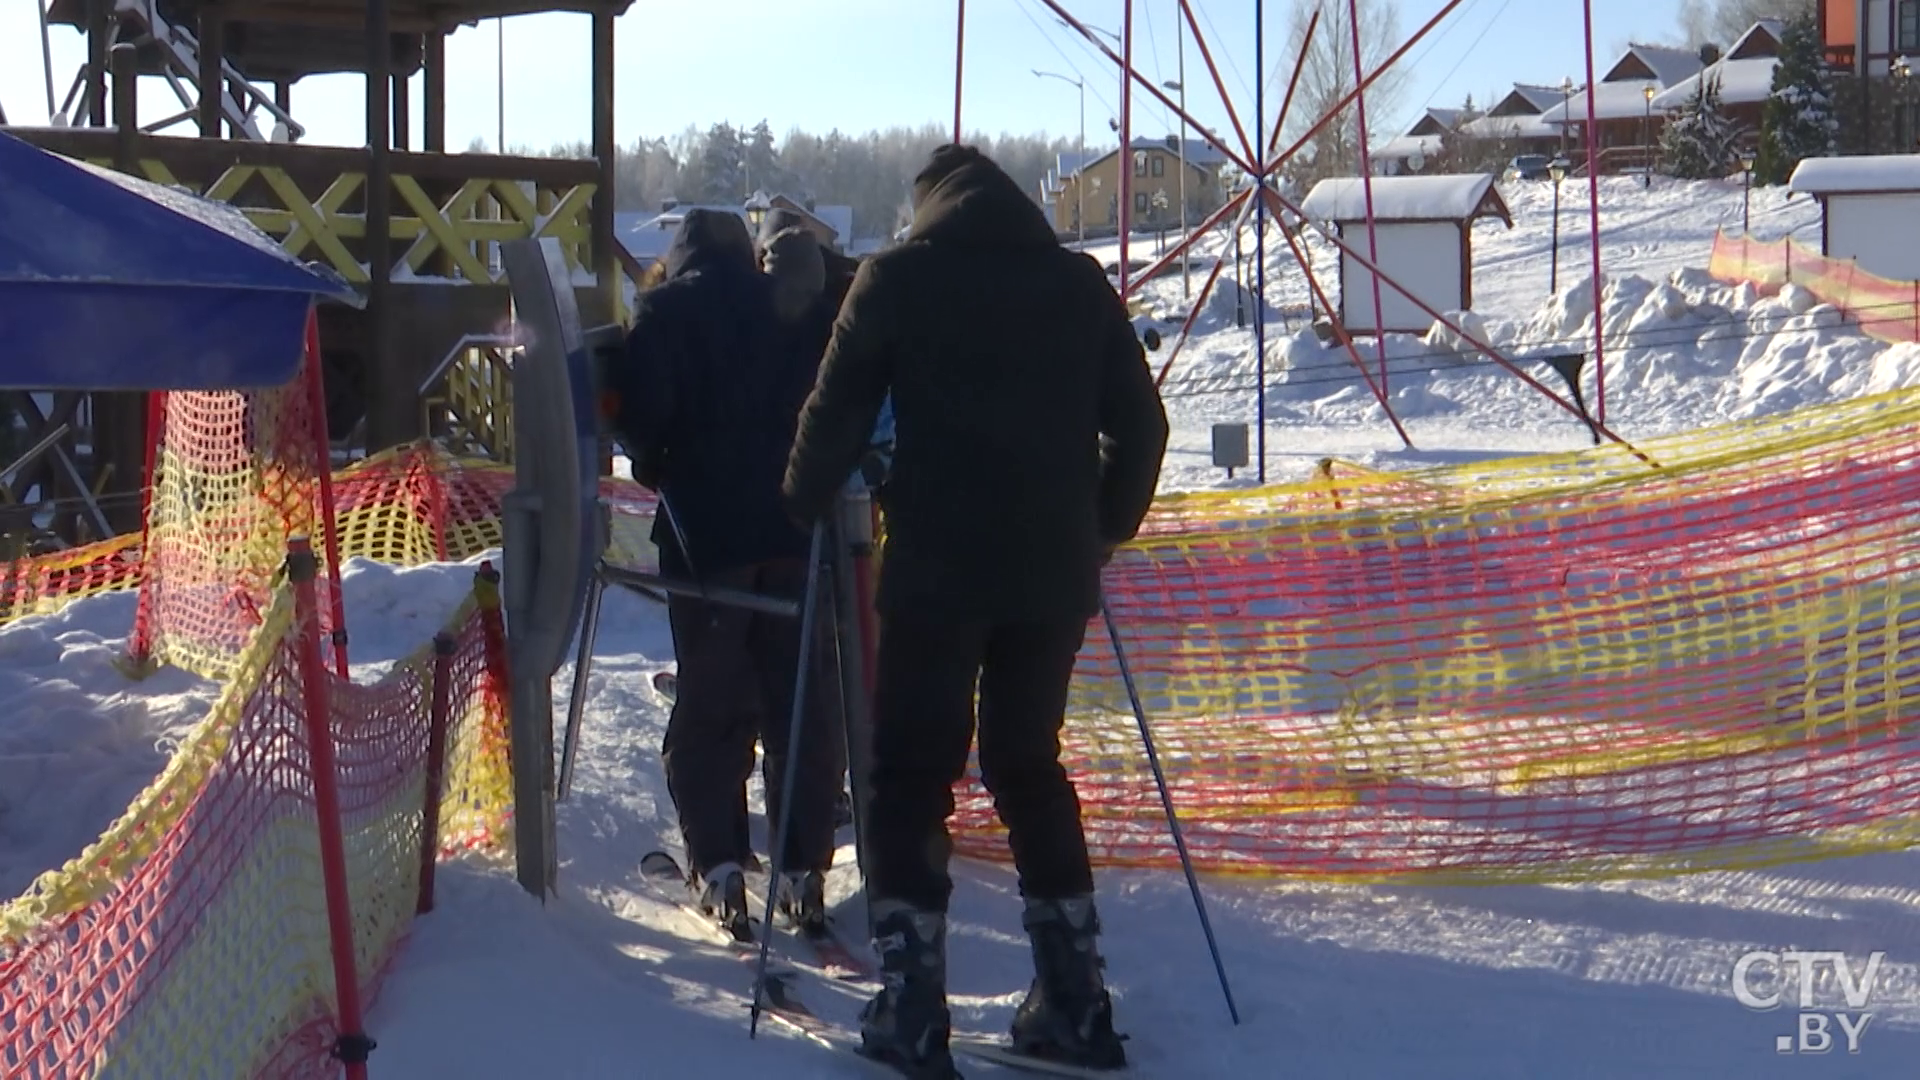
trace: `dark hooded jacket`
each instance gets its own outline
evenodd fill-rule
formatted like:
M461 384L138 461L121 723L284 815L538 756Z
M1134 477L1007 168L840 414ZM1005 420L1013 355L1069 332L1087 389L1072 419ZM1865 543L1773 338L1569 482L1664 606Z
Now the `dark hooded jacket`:
M897 440L892 475L881 493L886 533L879 601L882 609L1001 620L1084 618L1097 611L1099 569L1106 551L1134 536L1153 496L1167 439L1166 417L1123 305L1097 262L1061 248L1038 206L994 163L966 148L946 147L915 183L915 223L906 243L865 261L840 313L814 389L804 408L784 483L790 511L801 521L823 514L863 449L884 396L893 394Z
M689 552L681 552L666 512L657 516L652 536L660 551L662 572L672 576L704 576L773 559L804 556L808 541L781 508L780 485L799 407L807 391L809 370L794 371L785 359L769 281L755 269L752 239L742 219L729 213L695 209L688 213L666 257L667 281L640 294L624 361L607 376L617 430L634 467L634 479L661 492L686 539Z

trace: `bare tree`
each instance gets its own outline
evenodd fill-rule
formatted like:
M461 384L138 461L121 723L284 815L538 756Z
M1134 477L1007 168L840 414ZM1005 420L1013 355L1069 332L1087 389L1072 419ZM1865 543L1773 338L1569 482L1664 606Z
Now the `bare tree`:
M1713 44L1725 49L1730 46L1757 21L1767 18L1788 20L1814 6L1814 0L1682 0L1677 17L1678 27L1685 44L1691 47Z
M1340 106L1356 86L1353 55L1353 23L1344 0L1295 0L1289 19L1289 44L1281 66L1290 65L1301 49L1316 10L1321 17L1307 51L1286 128L1294 139L1335 111L1338 117L1315 133L1310 144L1312 159L1297 180L1357 174L1359 165L1359 110L1351 105ZM1369 75L1401 44L1399 10L1396 0L1360 0L1358 21L1363 67ZM1370 135L1375 143L1394 133L1384 122L1394 118L1406 85L1405 72L1392 68L1367 88L1365 99Z

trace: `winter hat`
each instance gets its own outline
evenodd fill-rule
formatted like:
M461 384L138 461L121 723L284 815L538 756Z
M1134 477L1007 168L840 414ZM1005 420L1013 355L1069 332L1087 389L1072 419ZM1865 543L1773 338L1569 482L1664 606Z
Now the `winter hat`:
M824 292L826 281L825 261L818 243L809 231L798 227L781 230L766 243L763 267L773 283L776 306L782 319L797 319Z
M786 208L775 208L766 212L761 221L756 240L757 247L764 253L771 243L774 237L787 230L806 227L806 219L797 211Z
M915 178L912 189L912 204L916 209L923 204L936 186L952 174L969 165L984 162L991 164L990 160L976 147L957 144L948 144L938 147L932 154L928 163Z

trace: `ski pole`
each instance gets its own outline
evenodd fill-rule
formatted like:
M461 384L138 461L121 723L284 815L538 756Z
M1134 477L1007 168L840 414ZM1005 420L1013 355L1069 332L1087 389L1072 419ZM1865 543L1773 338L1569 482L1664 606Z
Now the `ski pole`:
M763 1000L770 953L772 923L776 899L784 871L784 845L790 826L790 815L800 754L798 750L804 722L809 668L812 657L813 634L826 521L822 519L813 525L806 581L800 617L800 645L779 812L771 831L771 875L765 905L749 1032L750 1039L755 1037Z
M1199 884L1159 759L1141 698L1126 658L1117 625L1103 593L1100 600L1101 613L1139 729L1168 823L1232 1021L1237 1027L1239 1015Z
M564 733L557 797L561 801L569 798L574 770L577 747L598 629L602 602L606 586L605 579L596 565L589 587L576 656L576 664Z

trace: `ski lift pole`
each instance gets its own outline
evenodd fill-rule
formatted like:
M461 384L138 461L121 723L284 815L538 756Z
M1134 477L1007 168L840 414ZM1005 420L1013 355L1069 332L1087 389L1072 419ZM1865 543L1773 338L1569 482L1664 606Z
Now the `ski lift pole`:
M781 796L778 817L771 822L771 873L761 926L762 930L748 1037L755 1037L764 997L772 936L771 931L775 905L784 871L784 848L790 825L791 804L797 780L798 751L805 718L809 668L813 658L813 643L826 524L824 518L813 525L808 561L808 567L800 617L800 643Z
M1240 1018L1206 906L1156 749L1139 691L1127 661L1117 625L1103 593L1101 600L1101 613L1140 733L1163 807L1232 1022L1237 1026Z

